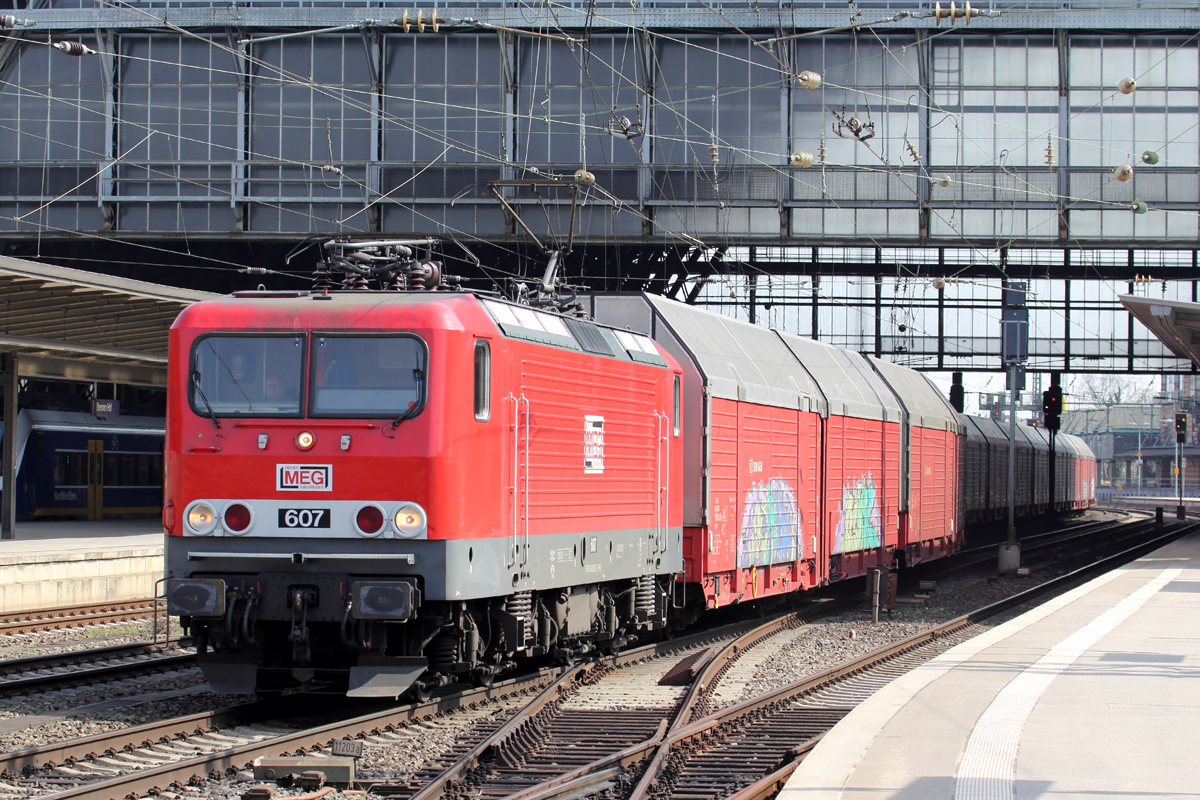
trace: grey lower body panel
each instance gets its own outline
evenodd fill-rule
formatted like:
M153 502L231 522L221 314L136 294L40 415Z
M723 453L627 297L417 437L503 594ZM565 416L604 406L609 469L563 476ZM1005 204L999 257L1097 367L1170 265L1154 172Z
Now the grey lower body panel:
M300 580L305 576L337 575L381 577L420 577L423 582L423 601L452 601L504 596L523 591L547 589L682 572L682 526L658 531L651 529L539 535L529 539L508 537L465 540L363 540L261 537L166 537L165 562L167 578L181 578L204 574L229 574L286 573Z

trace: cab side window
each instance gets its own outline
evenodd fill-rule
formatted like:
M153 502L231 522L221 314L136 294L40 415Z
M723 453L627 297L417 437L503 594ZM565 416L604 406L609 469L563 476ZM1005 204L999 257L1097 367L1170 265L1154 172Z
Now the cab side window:
M488 340L480 339L475 342L474 357L474 413L477 421L487 421L490 416L490 346Z
M673 384L673 437L678 437L680 434L680 412L681 398L680 375L675 373Z

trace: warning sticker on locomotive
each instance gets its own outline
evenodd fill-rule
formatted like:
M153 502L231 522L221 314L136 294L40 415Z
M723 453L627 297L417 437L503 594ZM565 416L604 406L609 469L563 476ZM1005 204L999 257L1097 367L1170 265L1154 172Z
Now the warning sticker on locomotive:
M584 471L588 474L598 474L604 472L604 418L600 416L585 415L584 444Z
M292 464L277 464L277 491L332 491L332 465Z

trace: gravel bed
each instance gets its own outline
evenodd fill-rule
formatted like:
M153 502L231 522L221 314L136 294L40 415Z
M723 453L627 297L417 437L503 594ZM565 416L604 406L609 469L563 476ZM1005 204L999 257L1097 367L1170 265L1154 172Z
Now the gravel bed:
M38 655L148 641L154 638L154 622L152 617L141 620L105 623L31 633L17 633L0 635L0 661ZM176 620L172 620L171 638L174 642L183 635ZM163 634L163 621L160 615L158 632L160 639Z
M790 643L762 663L744 687L740 697L721 696L712 706L718 708L755 696L858 657L1028 589L1055 576L1035 574L1031 577L960 575L939 579L926 607L898 605L892 612L881 611L879 623L873 625L869 609L854 609L830 616L801 629ZM1009 614L1001 614L979 624L989 627L997 625L1025 609L1017 609Z
M156 675L5 700L0 707L0 752L102 733L234 705L256 699L252 696L232 696L212 693L197 668L190 667Z

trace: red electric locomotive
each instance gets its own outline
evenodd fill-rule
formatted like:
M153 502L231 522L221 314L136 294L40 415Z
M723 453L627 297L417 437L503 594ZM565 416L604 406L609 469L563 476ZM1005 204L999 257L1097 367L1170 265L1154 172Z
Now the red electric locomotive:
M986 518L1002 503L996 485L1000 429L992 422L959 416L923 375L894 364L648 295L597 295L560 302L545 290L523 303L437 286L437 267L408 259L403 283L422 291L366 290L295 292L244 292L189 307L171 329L165 513L168 604L196 638L200 664L215 690L227 692L329 686L360 696L394 696L411 688L419 695L455 680L486 682L524 656L572 658L596 649L613 650L720 606L783 596L865 573L872 566L910 565L956 551L966 518ZM1022 437L1021 509L1028 514L1094 503L1094 460L1081 440L1059 436L1059 490L1050 498L1045 480L1049 446L1039 431ZM343 266L379 277L405 245L347 245Z
M519 655L568 655L620 645L664 624L675 573L682 572L680 493L680 369L647 337L466 292L246 292L191 306L172 328L165 513L170 604L196 638L201 666L216 691L241 692L300 684L348 684L351 695L398 695L427 673L419 692L468 674L485 683Z

